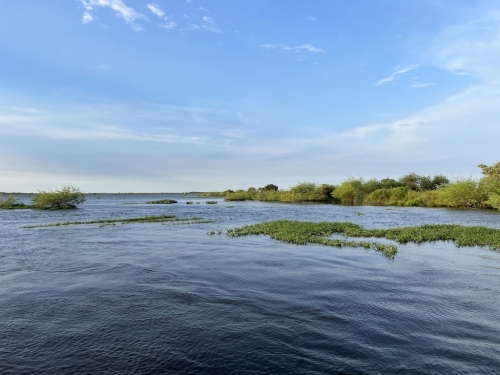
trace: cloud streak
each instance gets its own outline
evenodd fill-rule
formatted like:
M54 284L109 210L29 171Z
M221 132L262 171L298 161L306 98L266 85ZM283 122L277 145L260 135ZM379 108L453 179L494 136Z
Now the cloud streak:
M151 4L147 4L148 9L153 13L159 17L161 18L164 17L165 13L160 7L158 4L154 3L149 3Z
M408 72L414 70L418 68L418 65L412 64L408 64L406 65L399 65L395 68L393 73L388 77L379 80L376 84L378 86L388 82L391 82Z
M294 47L290 47L286 45L278 44L264 44L259 47L270 50L275 50L284 52L291 51L299 52L301 51L305 51L313 53L327 53L327 51L323 49L317 47L311 44L307 44L299 45Z
M94 18L92 14L95 10L95 7L109 8L115 11L117 16L121 18L131 25L131 28L136 31L142 31L142 27L134 23L137 20L143 19L144 20L149 20L146 16L130 7L129 7L121 0L80 0L83 5L85 9L84 13L82 17L83 24L92 22Z

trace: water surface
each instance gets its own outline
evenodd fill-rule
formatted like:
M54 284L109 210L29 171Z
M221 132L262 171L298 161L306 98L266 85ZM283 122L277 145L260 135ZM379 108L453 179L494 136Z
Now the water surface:
M275 219L323 221L349 221L368 227L391 227L426 223L476 225L500 228L500 214L494 211L368 207L349 207L309 204L295 205L254 202L222 202L216 205L204 204L207 199L191 196L91 195L81 209L64 211L0 210L0 374L96 374L143 374L318 373L496 373L500 367L500 253L480 248L457 248L452 244L443 242L421 245L398 245L400 251L392 261L371 249L287 245L260 235L233 239L224 235L208 236L207 231ZM175 213L179 217L201 216L215 221L208 224L175 226L158 223L121 225L101 227L97 225L26 229L20 226L55 222L143 216ZM174 205L145 205L146 200L173 198L180 202ZM188 199L202 204L185 205Z

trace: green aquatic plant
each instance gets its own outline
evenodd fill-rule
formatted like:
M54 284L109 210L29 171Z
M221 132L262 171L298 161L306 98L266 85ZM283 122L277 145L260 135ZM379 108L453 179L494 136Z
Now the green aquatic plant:
M178 203L177 201L169 199L164 199L166 200L158 200L146 202L146 204L173 204Z
M216 204L219 202L215 201L207 201L204 203L209 204Z
M179 224L197 224L214 222L200 217L184 218L177 218L176 215L160 215L158 216L150 216L130 218L106 219L83 221L65 222L61 222L28 226L24 226L21 228L38 228L53 227L75 225L83 225L98 224L100 227L108 225L114 225L117 223L123 224L140 223L156 223Z
M186 204L193 204L193 201L187 201Z
M386 257L393 259L398 251L397 246L390 244L383 244L373 241L348 241L348 237L383 238L403 244L411 242L419 244L426 242L445 241L451 241L457 246L473 246L488 247L493 250L500 250L500 230L496 229L477 226L471 227L456 225L425 225L413 227L409 227L382 229L366 229L359 225L347 222L308 222L281 220L277 220L245 226L227 230L227 235L231 237L238 237L250 235L266 235L274 239L298 245L317 244L335 247L361 247L382 252ZM343 235L345 239L328 239L333 234Z

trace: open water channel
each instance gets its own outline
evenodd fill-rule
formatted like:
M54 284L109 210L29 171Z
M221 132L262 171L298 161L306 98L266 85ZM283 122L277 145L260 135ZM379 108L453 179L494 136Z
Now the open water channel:
M252 202L223 202L213 205L204 204L207 199L180 195L90 195L80 209L60 211L5 210L0 212L0 374L208 374L442 373L457 374L500 373L500 253L484 248L459 248L444 242L421 245L398 245L399 252L393 261L370 249L288 245L263 236L232 238L225 235L208 236L207 231L278 219L317 221L349 221L368 227L395 227L428 223L474 225L500 228L500 213L493 211L371 207L303 204L299 205ZM215 222L191 225L163 225L159 223L137 223L113 226L83 225L29 229L20 226L57 222L134 217L175 213L179 217L202 217ZM179 200L177 205L145 205L145 201L167 198ZM202 204L185 205L188 200Z

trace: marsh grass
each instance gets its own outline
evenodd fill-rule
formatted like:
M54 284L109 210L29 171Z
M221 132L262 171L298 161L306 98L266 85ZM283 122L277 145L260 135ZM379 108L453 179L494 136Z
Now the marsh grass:
M349 241L348 237L367 237L384 238L401 244L412 243L420 244L425 242L446 241L452 241L457 247L466 246L473 246L488 247L492 250L500 250L500 230L478 226L468 227L457 225L424 225L420 226L385 229L366 229L356 224L347 222L308 222L280 220L255 224L227 230L227 235L231 237L238 237L250 235L266 235L274 239L297 245L317 244L335 247L361 247L381 252L388 258L393 259L398 251L396 245L378 243L373 241ZM344 240L326 238L334 234L344 235Z
M196 224L209 223L213 221L198 217L186 218L178 218L174 215L161 215L159 216L150 216L131 218L107 219L83 221L67 222L61 222L45 224L41 224L32 226L24 226L21 228L38 228L53 227L73 225L84 225L97 224L101 227L111 225L116 225L116 223L124 224L139 223L161 223L181 225L182 224Z
M163 200L158 200L146 202L146 204L172 204L179 203L175 200L167 199Z

